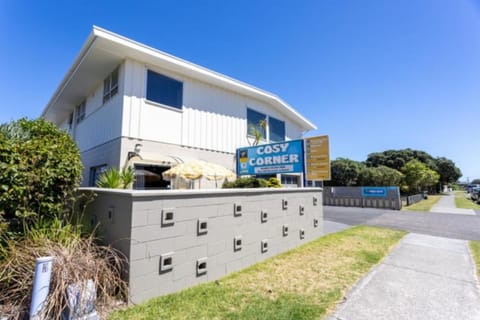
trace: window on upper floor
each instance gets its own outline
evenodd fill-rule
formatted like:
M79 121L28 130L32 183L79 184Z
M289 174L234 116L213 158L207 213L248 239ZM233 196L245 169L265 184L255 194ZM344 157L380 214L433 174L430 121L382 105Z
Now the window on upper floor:
M285 141L285 122L272 117L269 117L268 122L269 134L269 138L270 142L278 142Z
M174 79L168 77L150 70L148 70L147 77L147 86L146 99L150 101L154 102L171 107L182 109L183 103L183 83Z
M84 120L86 111L86 101L84 100L75 108L76 118L76 122L77 124Z
M103 99L103 103L105 103L118 93L118 84L119 68L117 67L104 81Z
M247 132L249 137L253 137L257 141L266 140L266 124L267 119L266 115L251 109L247 108Z
M68 130L72 130L73 129L74 113L73 111L72 113L70 113L68 121Z

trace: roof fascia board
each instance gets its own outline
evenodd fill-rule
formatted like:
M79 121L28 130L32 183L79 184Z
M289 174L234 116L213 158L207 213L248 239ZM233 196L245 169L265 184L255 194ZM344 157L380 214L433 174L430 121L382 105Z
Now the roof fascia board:
M238 89L239 88L246 93L253 94L277 104L286 109L303 125L310 130L315 130L317 127L301 115L290 106L277 96L271 93L232 78L222 74L192 63L164 52L128 38L109 31L96 26L93 26L93 34L97 37L103 38L118 44L154 57L161 60L192 72L205 80L214 79L216 83L223 83Z

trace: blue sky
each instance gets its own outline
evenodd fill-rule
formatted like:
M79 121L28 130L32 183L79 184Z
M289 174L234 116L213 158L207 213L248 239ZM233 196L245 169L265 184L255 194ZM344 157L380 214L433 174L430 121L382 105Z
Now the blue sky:
M168 1L42 1L0 0L0 94L2 101L0 123L26 116L33 119L39 115L70 66L94 25L99 26L274 93L278 95L318 126L318 130L308 135L327 134L331 137L331 158L342 157L363 161L369 153L391 149L410 148L423 150L434 156L444 156L454 161L464 174L463 180L480 178L480 139L477 132L480 121L480 1L456 0L377 1L373 0L221 1L176 0Z

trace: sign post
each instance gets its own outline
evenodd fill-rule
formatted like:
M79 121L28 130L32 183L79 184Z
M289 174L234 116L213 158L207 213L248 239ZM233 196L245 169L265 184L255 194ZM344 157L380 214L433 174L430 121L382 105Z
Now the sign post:
M325 135L326 136L319 136L307 138L305 140L305 152L306 168L305 172L306 180L330 180L330 167L329 144L329 137Z

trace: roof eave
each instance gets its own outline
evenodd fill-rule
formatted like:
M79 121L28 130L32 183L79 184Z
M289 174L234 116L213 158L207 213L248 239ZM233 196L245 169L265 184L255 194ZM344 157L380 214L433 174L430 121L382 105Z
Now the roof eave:
M76 58L64 77L44 109L41 114L41 118L45 118L50 109L55 103L58 99L61 94L70 81L76 71L80 66L82 62L92 47L96 38L95 28L89 35Z

